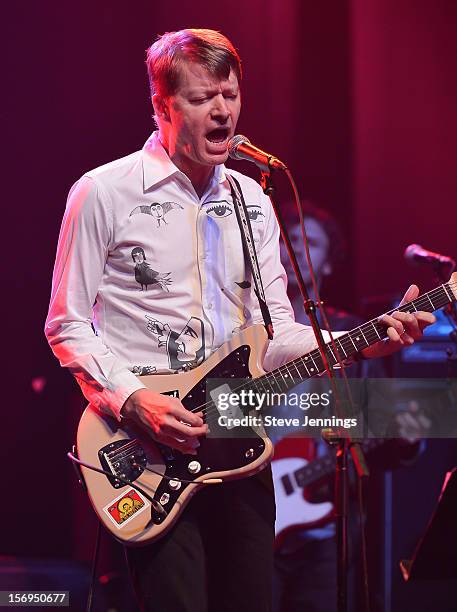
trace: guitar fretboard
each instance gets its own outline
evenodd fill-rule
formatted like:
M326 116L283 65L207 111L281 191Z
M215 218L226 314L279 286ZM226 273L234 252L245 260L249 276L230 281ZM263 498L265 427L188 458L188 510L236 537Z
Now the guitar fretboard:
M300 357L275 370L248 382L243 388L251 388L257 392L278 393L283 393L291 389L304 380L311 378L324 372L325 368L324 361L318 348ZM360 351L387 337L387 327L377 318L361 325L341 336L334 338L337 354L332 343L326 343L326 357L331 367L349 358ZM420 296L416 299L390 311L386 315L397 311L408 313L413 313L419 311L433 312L455 301L455 296L448 282Z

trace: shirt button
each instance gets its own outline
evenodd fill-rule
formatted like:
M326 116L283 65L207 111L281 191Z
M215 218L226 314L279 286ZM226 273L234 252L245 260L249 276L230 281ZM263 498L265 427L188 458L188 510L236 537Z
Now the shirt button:
M209 303L207 307L208 307L209 310L212 310L213 308L213 304L211 303Z

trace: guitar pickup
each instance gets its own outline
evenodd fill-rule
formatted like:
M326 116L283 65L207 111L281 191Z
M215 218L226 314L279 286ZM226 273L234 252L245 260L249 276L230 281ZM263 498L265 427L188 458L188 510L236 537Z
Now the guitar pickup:
M116 477L120 477L131 482L135 481L143 472L147 463L147 457L139 441L135 440L119 440L101 448L98 452L99 459L103 469L112 473L112 477L106 476L112 486L117 489L126 485Z

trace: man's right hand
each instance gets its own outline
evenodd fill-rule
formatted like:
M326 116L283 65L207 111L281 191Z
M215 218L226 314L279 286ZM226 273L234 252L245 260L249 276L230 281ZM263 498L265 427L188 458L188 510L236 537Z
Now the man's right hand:
M132 420L148 432L155 440L178 450L186 454L195 454L199 444L198 436L206 435L208 428L202 418L202 412L194 413L186 409L178 399L145 389L139 389L130 395L122 407L121 416Z

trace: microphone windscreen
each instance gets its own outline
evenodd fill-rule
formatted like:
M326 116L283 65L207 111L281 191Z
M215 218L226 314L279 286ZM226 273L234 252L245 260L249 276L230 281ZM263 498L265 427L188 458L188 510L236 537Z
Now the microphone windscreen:
M229 141L227 146L228 150L229 156L234 159L243 159L238 156L236 149L242 143L251 144L249 139L243 135L234 135Z

